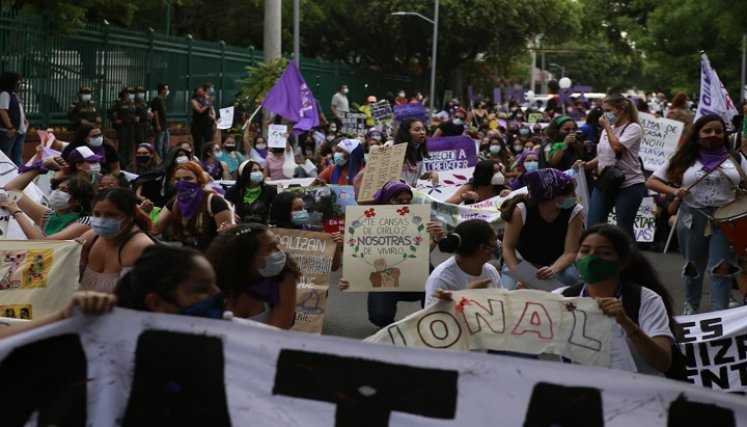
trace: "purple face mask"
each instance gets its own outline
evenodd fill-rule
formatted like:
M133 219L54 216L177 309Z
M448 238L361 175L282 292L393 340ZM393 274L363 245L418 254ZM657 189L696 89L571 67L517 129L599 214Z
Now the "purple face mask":
M180 181L175 184L177 191L177 200L181 216L188 221L192 219L199 210L204 197L204 194L200 185L196 183L184 181Z

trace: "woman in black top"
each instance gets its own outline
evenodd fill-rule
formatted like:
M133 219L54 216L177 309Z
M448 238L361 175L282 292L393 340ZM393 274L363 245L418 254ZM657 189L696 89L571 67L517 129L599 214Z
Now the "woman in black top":
M190 102L193 112L191 131L194 149L196 153L200 153L203 144L213 141L214 127L214 121L210 115L212 106L207 98L203 87L197 87L194 91L192 100Z
M246 160L241 164L237 170L238 175L235 185L226 191L225 198L234 204L236 214L244 224L252 222L258 223L267 224L271 204L277 193L277 189L275 186L265 185L263 172L260 164L253 160Z
M115 147L104 139L103 132L100 128L89 124L81 124L78 128L73 139L62 151L61 156L65 159L67 159L71 151L78 147L87 146L95 154L102 157L100 163L101 167L100 172L104 174L109 173L119 174L121 168L119 156Z
M571 177L552 167L525 174L529 194L518 196L508 201L502 208L502 219L506 222L503 244L504 271L515 268L523 259L538 268L537 279L556 280L567 286L577 283L578 277L574 264L584 221L582 207L576 204L575 186ZM511 278L502 274L502 285L510 290L515 284Z

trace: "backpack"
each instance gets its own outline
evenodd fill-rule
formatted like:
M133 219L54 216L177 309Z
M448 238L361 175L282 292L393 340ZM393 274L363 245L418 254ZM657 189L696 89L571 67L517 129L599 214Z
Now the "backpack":
M641 286L634 283L625 283L622 288L621 292L623 309L628 317L638 326L640 305L641 301ZM666 377L671 379L685 382L689 382L686 372L686 359L678 344L675 341L670 348L672 357L670 369L665 374ZM577 297L581 295L584 284L580 283L567 288L561 293L565 297ZM672 329L671 320L670 321L670 329Z

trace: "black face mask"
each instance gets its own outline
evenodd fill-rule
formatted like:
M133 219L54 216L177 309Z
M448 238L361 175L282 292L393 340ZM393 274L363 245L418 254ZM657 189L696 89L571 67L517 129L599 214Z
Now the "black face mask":
M152 158L149 156L137 156L136 158L139 163L148 163L148 161Z
M226 151L227 151L231 152L236 150L236 146L235 145L231 146L229 145L225 145L224 147Z

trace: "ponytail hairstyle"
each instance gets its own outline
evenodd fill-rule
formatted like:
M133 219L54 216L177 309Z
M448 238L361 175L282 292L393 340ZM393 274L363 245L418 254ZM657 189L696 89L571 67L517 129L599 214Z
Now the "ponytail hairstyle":
M467 256L471 255L483 244L489 244L490 240L496 233L492 226L487 222L481 219L472 219L461 223L456 227L454 231L439 241L439 249L444 252L449 253L456 253L461 256Z
M622 109L626 112L626 116L629 122L638 124L640 127L640 123L638 115L638 111L633 101L627 98L620 94L611 94L604 98L603 102L615 108Z
M133 219L133 225L136 225L146 233L150 232L152 227L152 223L150 219L144 212L139 209L135 192L128 188L115 187L101 190L96 196L93 201L93 205L102 201L108 201L115 205L120 210Z
M115 291L118 306L143 311L150 311L145 303L146 294L155 293L170 302L176 303L176 292L178 285L190 277L196 264L195 260L203 255L196 250L186 247L176 247L168 245L156 245L146 248L136 262L132 270L125 274L120 280Z

